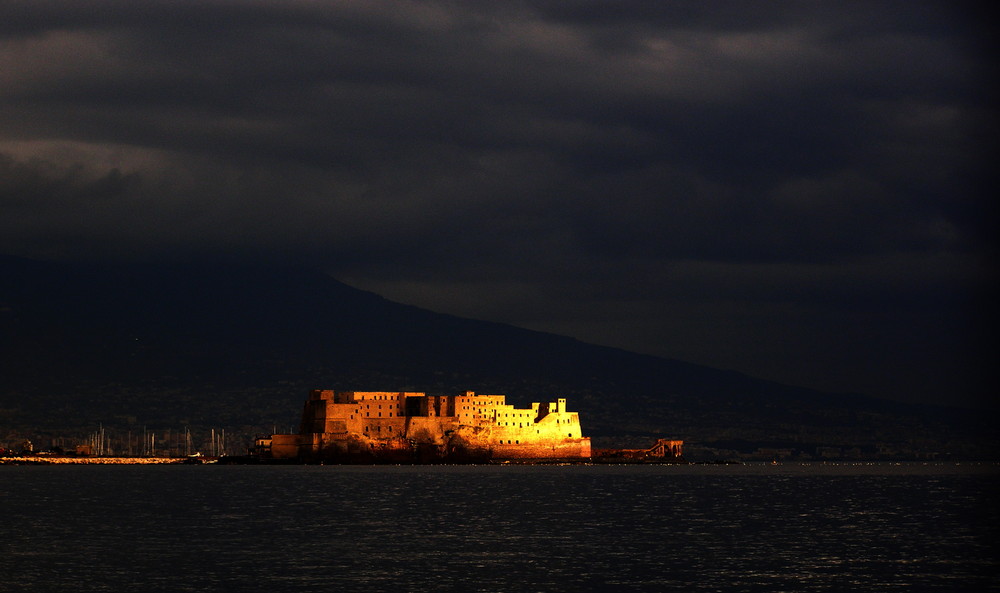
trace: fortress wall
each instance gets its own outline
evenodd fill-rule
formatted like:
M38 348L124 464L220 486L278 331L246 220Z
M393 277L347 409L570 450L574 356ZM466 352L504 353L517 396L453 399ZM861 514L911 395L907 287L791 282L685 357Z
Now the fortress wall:
M454 417L410 417L407 422L406 437L421 442L437 445L444 445L446 441L446 432L451 431L456 431L458 428L458 423Z
M476 395L471 391L462 396L454 396L454 413L464 424L477 424L487 421L492 422L496 415L496 408L505 406L505 395Z
M420 402L417 413L412 415L425 416L440 416L445 417L454 416L454 397L444 396L425 396L419 399Z
M406 417L396 416L390 418L386 417L378 418L367 417L360 420L361 428L361 433L369 438L376 439L380 439L404 437L406 433Z
M491 425L473 426L461 425L455 435L469 446L478 448L491 450L495 458L503 459L554 458L570 458L591 457L590 438L580 438L578 428L574 432L568 425L551 422L551 428L541 429L537 424L533 427L515 428ZM572 432L574 437L567 436Z
M334 433L338 433L356 430L357 422L356 420L357 404L342 404L326 402L326 415L325 429L321 432Z
M406 406L403 397L399 397L383 398L379 397L354 400L358 415L365 418L388 418L405 416ZM374 394L377 395L394 395L392 394Z
M582 430L580 425L578 412L554 412L548 414L535 424L536 434L543 438L582 438Z
M300 446L301 440L299 435L289 434L283 435L272 435L270 448L272 457L276 459L293 459L299 457Z
M516 428L534 428L537 412L533 409L517 409L510 405L504 405L495 407L495 421L497 426L515 429Z
M310 398L305 402L299 432L303 434L317 432L323 432L325 427L327 406L328 400Z
M560 440L550 439L532 442L528 444L497 444L492 447L494 459L556 459L589 458L591 454L591 444L589 438L580 438L576 439L564 439Z
M333 401L340 404L354 403L355 401L354 392L336 392L334 396Z
M406 403L409 398L420 397L424 397L426 394L419 392L342 392L337 395L338 399L343 400L342 403L361 402L366 404L376 403L384 406L393 406L398 415L402 414L406 407Z
M299 435L273 435L272 456L276 458L335 456L339 453L365 455L380 450L412 451L414 446L442 447L449 450L490 451L499 459L560 458L591 457L590 439L582 437L578 412L566 412L566 399L560 398L553 402L533 403L530 409L519 409L507 404L505 395L477 395L473 392L449 396L430 396L414 392L335 392L331 390L313 390L306 403Z

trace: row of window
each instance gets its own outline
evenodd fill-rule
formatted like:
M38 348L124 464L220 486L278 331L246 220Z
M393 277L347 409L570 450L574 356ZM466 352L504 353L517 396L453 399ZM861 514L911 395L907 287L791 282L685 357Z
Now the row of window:
M373 426L363 426L363 434L367 435L373 432L377 433L381 433L381 426L377 425ZM513 439L515 440L508 439L506 444L520 444L518 439ZM393 430L393 426L387 426L387 432L392 434ZM571 432L566 435L571 438L573 437L573 433ZM501 439L499 444L504 444L503 438ZM535 431L539 433L541 431Z
M394 406L386 406L389 407L394 407L397 411L402 410L402 406L401 405L398 405ZM365 408L366 409L371 409L371 405L366 403ZM382 405L378 403L377 408L378 409L382 409Z
M357 398L358 401L387 400L397 400L402 397L396 394L390 395L386 395L382 394L380 395L371 396L367 397L363 396Z

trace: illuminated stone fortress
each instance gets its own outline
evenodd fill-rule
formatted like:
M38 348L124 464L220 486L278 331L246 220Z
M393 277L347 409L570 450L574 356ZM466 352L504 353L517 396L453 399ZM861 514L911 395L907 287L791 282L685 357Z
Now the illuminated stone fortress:
M331 390L313 390L306 401L299 433L290 435L272 435L269 444L270 456L275 459L323 460L353 462L376 461L400 462L469 461L501 459L572 459L589 458L591 454L590 438L582 435L578 412L566 411L566 400L561 398L553 402L533 403L530 408L520 409L506 403L504 395L478 395L470 391L460 395L433 396L418 392L338 392Z

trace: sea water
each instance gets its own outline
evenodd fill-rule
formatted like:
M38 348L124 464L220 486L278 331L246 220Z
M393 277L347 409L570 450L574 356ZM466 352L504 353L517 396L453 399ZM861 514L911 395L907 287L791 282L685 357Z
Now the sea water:
M1000 591L997 552L999 478L997 466L969 464L846 465L820 464L609 466L0 466L0 591L233 592L516 591Z

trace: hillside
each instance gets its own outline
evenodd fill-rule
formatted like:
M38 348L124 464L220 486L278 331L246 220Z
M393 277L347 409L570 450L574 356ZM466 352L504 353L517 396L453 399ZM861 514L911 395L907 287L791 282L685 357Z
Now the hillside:
M516 405L563 396L582 414L586 431L599 443L638 444L657 434L684 439L698 448L745 451L760 447L790 447L810 451L820 446L873 449L880 442L898 450L965 457L989 455L994 449L987 437L986 420L960 410L905 405L860 395L830 394L783 385L736 373L579 342L570 338L440 314L389 301L309 270L207 265L93 265L37 262L3 257L0 298L0 429L10 435L71 433L101 425L123 427L224 427L236 434L294 427L307 391L313 388L503 393Z

